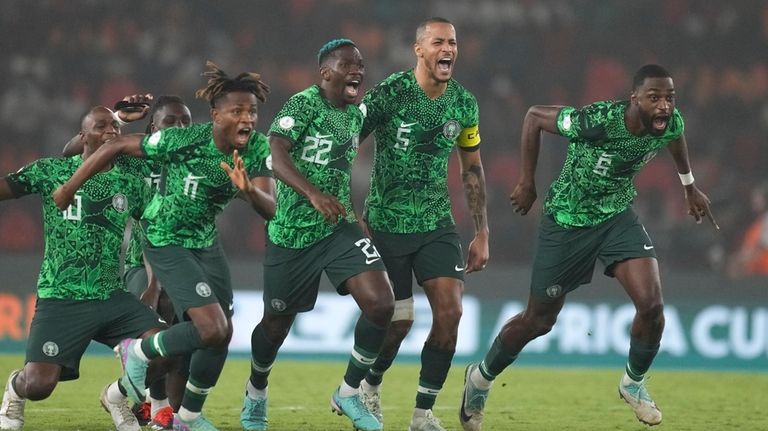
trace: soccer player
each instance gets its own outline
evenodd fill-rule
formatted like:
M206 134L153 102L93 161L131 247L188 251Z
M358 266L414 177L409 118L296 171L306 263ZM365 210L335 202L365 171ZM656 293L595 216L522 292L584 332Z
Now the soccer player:
M268 88L256 73L246 73L230 78L212 62L207 63L208 85L196 93L210 102L212 123L195 124L185 128L172 128L160 130L151 135L134 134L121 137L106 145L75 173L69 181L56 191L55 198L60 208L71 201L72 191L120 153L157 161L164 169L164 185L145 211L143 218L148 220L146 256L163 289L171 299L180 322L142 341L131 342L122 380L134 402L143 401L147 361L152 358L191 355L190 375L177 417L181 430L212 430L216 429L201 413L206 397L217 381L225 361L232 332L233 295L228 265L217 239L215 218L237 194L247 200L262 217L269 220L274 214L274 185L269 167L269 147L265 136L255 132L258 102L265 102Z
M267 429L267 380L279 349L298 313L311 310L315 305L321 276L324 271L340 295L350 294L362 311L354 330L354 347L342 382L331 398L332 410L349 417L356 430L381 430L381 424L365 407L359 395L359 383L378 354L393 311L393 296L381 258L370 239L364 235L352 211L350 192L351 165L357 151L364 114L356 104L364 74L363 59L355 44L349 39L335 39L323 45L318 54L320 82L291 97L282 108L271 125L269 137L274 173L277 180L277 207L275 216L268 225L268 240L264 265L264 315L252 334L252 363L241 419L242 426L249 431Z
M0 201L38 193L42 198L44 219L45 251L37 288L37 305L30 329L24 368L12 372L6 384L0 414L0 430L17 430L23 428L25 400L43 400L51 394L59 381L73 380L79 378L79 362L91 339L113 347L122 339L151 335L164 326L159 316L124 289L119 268L119 257L126 221L131 217L138 219L152 195L140 172L135 172L125 158L118 159L113 166L103 166L95 176L75 189L71 204L59 210L51 197L53 190L66 180L106 142L119 135L119 128L112 112L104 107L94 107L82 120L80 134L84 144L83 155L69 158L46 158L35 161L15 173L0 179ZM127 403L126 390L118 381L106 386L100 397L101 404L110 414L117 430L136 431L140 428Z
M432 309L432 327L421 354L421 370L410 430L443 430L431 410L447 376L455 350L459 323L462 312L463 274L484 269L489 257L484 174L480 157L479 114L475 97L451 77L458 53L456 34L453 24L442 18L431 18L418 25L414 47L417 62L414 69L393 74L367 93L363 101L368 111L360 138L375 134L375 155L369 195L367 199L365 221L385 264L394 289L395 310L390 328L378 358L367 374L361 392L368 407L381 419L380 387L384 373L391 365L414 320L412 276L422 286ZM475 230L465 261L452 216L447 184L449 156L457 146L463 184Z
M123 278L128 290L158 312L166 322L172 322L174 318L174 309L167 296L159 287L149 265L145 265L143 256L144 230L138 220L132 221L131 236L126 254ZM140 425L150 425L153 429L164 430L171 429L174 410L178 410L186 380L186 372L176 363L168 373L169 379L168 386L172 396L166 396L166 378L159 378L150 384L149 391L149 401L136 404L132 409ZM114 107L118 108L123 101L134 107L146 105L146 109L137 111L127 108L120 110L116 109L120 125L139 120L149 113L150 121L146 129L148 134L170 127L185 127L191 124L191 114L189 109L179 96L160 96L150 108L151 95L133 95L125 98ZM155 192L160 183L161 167L149 160L133 159L132 163L144 163L145 180ZM83 147L82 135L78 135L65 146L62 154L69 156L82 153ZM125 339L115 348L124 364L128 352L123 348L130 339Z
M131 236L126 253L123 278L128 290L158 312L166 322L174 322L174 309L165 292L160 289L155 277L151 274L151 267L145 264L143 256L143 247L145 243L144 229L138 220L132 220ZM134 405L132 410L140 425L147 425L156 430L172 430L173 412L178 410L184 390L187 375L177 358L168 372L169 380L167 384L171 397L167 395L165 377L161 377L150 383L148 401ZM125 98L115 106L121 125L138 120L149 114L150 120L146 129L148 134L170 127L188 127L191 122L191 114L189 109L180 97L164 95L159 97L150 109L151 95L133 95ZM154 193L160 184L161 167L149 160L132 158L132 163L144 164L143 169L144 178ZM68 142L63 151L64 157L83 153L83 138L80 134ZM120 342L115 348L123 364L127 358L126 346L130 339ZM129 103L134 109L127 108L119 110L121 103ZM136 110L142 105L146 105L146 109Z
M465 374L465 386L459 416L465 430L481 430L484 405L494 378L513 362L527 343L551 330L569 292L590 281L597 258L605 265L605 274L618 280L634 304L636 312L630 331L629 359L618 387L620 396L629 404L640 421L649 425L659 424L663 416L646 389L644 377L658 351L664 325L663 304L658 265L653 243L631 207L636 192L632 178L660 149L667 147L673 158L684 188L689 211L699 223L705 215L717 227L709 208L709 198L695 186L689 162L682 115L675 107L675 89L670 74L659 65L645 65L636 72L629 101L597 102L579 109L568 106L533 106L527 111L522 128L521 177L511 196L516 212L526 215L537 197L534 179L542 130L569 138L567 157L559 176L552 184L544 204L532 274L529 301L526 309L506 322L481 363L468 365Z

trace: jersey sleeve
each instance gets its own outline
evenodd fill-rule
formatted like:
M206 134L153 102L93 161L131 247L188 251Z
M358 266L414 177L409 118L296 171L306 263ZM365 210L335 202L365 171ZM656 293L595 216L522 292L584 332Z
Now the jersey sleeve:
M249 151L248 164L246 169L250 178L259 177L272 177L273 175L271 167L271 156L268 142L266 136L260 133L255 133L254 140Z
M300 93L291 97L283 106L276 116L271 125L268 134L281 136L289 140L295 144L304 133L308 127L314 116L314 110L308 98L304 94Z
M385 104L386 100L384 88L380 83L366 93L360 106L360 109L364 116L364 119L360 136L361 141L369 135L384 122L386 108Z
M30 194L41 194L46 192L46 190L51 189L51 180L54 176L52 170L51 159L40 159L29 164L23 167L16 172L7 176L6 179L13 194L17 198Z
M156 132L150 135L145 135L141 143L142 151L147 159L160 162L167 162L173 149L183 140L183 136L184 129L178 128L167 128Z
M598 102L578 109L568 106L563 107L560 111L557 117L557 128L561 135L571 139L581 139L589 141L598 140L602 138L605 134L605 128L606 124L609 119L610 111L608 104Z
M681 113L676 107L673 111L666 133L669 139L672 140L676 139L683 135L684 131L684 121Z
M467 102L468 108L466 112L466 116L462 125L463 127L456 141L459 148L465 151L476 151L479 147L481 140L479 132L479 108L476 100L473 96L469 95Z

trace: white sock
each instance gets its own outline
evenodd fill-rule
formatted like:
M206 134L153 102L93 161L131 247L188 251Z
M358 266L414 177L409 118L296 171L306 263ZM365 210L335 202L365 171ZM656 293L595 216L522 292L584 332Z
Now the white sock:
M118 404L122 402L126 399L126 396L121 393L118 387L117 381L116 381L109 385L106 393L107 401L112 404Z
M422 418L426 416L428 410L426 409L415 408L413 414L413 419Z
M339 388L339 395L344 398L348 397L353 396L359 393L359 388L354 388L349 385L343 380Z
M198 418L201 414L201 412L192 412L181 406L178 412L178 415L181 420L185 422L190 422Z
M632 384L636 384L640 383L636 381L631 378L625 371L625 373L622 378L621 384L625 386Z
M248 396L252 399L262 399L267 398L267 386L263 389L258 389L253 385L249 378L246 385L246 392Z
M144 353L141 347L142 340L138 339L136 343L134 343L134 352L142 361L146 362L150 361Z
M478 367L471 371L469 377L470 381L480 390L489 390L494 382L488 380L483 376Z
M160 400L154 399L150 397L151 411L151 416L154 417L157 413L160 410L166 407L170 406L169 402L167 398Z

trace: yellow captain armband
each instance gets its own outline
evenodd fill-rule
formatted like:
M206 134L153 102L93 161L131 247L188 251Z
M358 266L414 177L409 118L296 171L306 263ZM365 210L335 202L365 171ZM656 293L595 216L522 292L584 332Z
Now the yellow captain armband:
M459 135L457 139L457 145L463 149L473 150L480 144L481 140L479 133L479 125L475 125L463 129Z

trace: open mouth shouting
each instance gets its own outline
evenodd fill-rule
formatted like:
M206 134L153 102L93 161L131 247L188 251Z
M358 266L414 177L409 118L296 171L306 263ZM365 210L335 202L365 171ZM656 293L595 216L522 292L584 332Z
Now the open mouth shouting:
M445 56L438 59L437 65L437 69L439 73L450 74L452 67L454 61L452 57L448 56Z
M358 75L352 75L347 78L345 82L344 94L347 99L353 100L357 98L359 93L360 86L362 81L362 76Z
M666 130L669 120L669 115L666 114L656 115L656 116L652 117L652 132L655 134L662 134Z
M244 147L248 142L250 138L253 131L253 127L243 127L237 129L235 142L237 147Z

